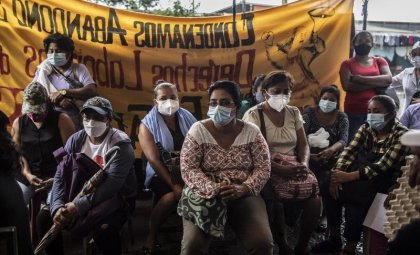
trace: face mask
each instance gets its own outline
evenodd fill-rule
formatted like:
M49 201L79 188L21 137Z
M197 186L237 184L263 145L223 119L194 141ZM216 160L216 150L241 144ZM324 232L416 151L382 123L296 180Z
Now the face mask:
M215 124L222 126L224 126L228 124L232 121L234 117L232 115L231 117L232 108L229 108L221 106L217 105L219 106L214 107L210 106L207 114L212 120L214 123Z
M261 91L258 91L255 96L256 101L259 103L263 102L264 100L265 102L265 99Z
M388 123L391 120L386 121L384 120L386 114L378 113L369 113L367 116L367 122L372 129L378 131L382 130Z
M45 119L47 115L46 113L38 113L28 112L27 115L33 122L43 122Z
M420 68L420 56L411 57L411 55L409 59L411 64L416 68Z
M267 101L270 107L279 112L281 112L285 106L289 103L290 99L290 94L284 95L286 94L280 94L276 95L268 95L270 96L268 100Z
M366 44L361 44L354 47L354 48L357 55L362 56L368 55L372 47L370 45Z
M322 112L327 113L331 112L335 110L337 106L337 102L333 102L328 100L325 100L321 99L319 103L319 106Z
M105 131L107 129L107 125L105 122L93 120L92 119L88 120L84 119L83 122L84 129L89 137L98 137L102 135Z
M158 112L165 116L170 116L174 114L178 111L179 107L179 102L178 100L169 99L162 101L158 101Z
M64 66L68 62L68 58L66 57L66 53L48 53L47 56L47 60L50 64L55 66L58 67Z

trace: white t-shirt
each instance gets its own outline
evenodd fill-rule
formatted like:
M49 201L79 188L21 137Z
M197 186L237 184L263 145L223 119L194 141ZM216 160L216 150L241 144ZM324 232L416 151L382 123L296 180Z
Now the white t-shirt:
M89 137L87 137L83 146L82 147L81 152L83 153L89 157L102 167L105 165L105 157L106 153L109 149L109 144L110 136L111 138L113 132L108 132L107 136L105 138L101 144L95 144L91 143Z

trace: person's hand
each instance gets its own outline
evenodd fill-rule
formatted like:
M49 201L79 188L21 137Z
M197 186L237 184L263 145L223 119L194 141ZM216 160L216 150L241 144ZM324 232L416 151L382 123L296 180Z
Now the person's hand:
M414 188L416 185L420 185L420 160L418 156L416 154L410 164L409 169L408 176L409 180L408 182L410 186L410 187Z
M307 167L303 164L298 164L296 165L283 165L282 167L282 171L278 174L280 175L287 178L300 177L302 177L306 175L307 173Z
M334 200L337 200L339 197L339 191L342 190L342 184L340 183L336 183L330 182L329 188L330 194Z
M183 187L181 185L177 184L176 184L172 186L172 189L176 200L179 200L181 198L182 192Z
M331 182L336 183L344 183L348 182L352 180L351 178L351 174L338 169L336 169L331 171Z
M61 98L63 99L59 102L59 106L65 109L67 109L73 106L74 106L74 105L73 101L69 98Z
M219 192L219 195L222 199L227 200L235 200L243 197L249 194L250 191L248 187L244 184L239 185L237 184L231 184L227 185L221 185Z
M46 180L41 182L39 187L34 191L36 192L40 192L46 190L48 190L53 184L54 179L52 178L50 178Z
M42 180L43 179L41 179L36 176L32 174L27 174L26 177L31 186L32 186L36 189L40 188L42 185L41 186Z
M412 98L411 103L411 104L420 103L420 98Z
M70 202L71 203L67 203L64 207L59 208L55 214L53 219L54 223L54 224L63 226L70 224L77 214L78 213L74 203Z
M330 147L322 151L318 154L320 159L320 160L324 161L324 162L329 160L333 155L335 151Z
M319 160L319 154L310 154L310 159L316 162L320 161Z
M62 96L59 91L55 91L57 92L53 92L49 94L49 97L51 101L54 105L58 105L64 97L63 98L63 94Z

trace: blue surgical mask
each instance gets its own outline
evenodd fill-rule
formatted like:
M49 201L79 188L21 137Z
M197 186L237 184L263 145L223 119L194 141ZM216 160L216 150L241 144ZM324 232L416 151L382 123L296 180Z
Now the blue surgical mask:
M337 107L337 102L335 102L327 100L321 99L319 102L319 106L322 112L327 113L334 111Z
M228 124L233 120L234 116L231 116L231 114L232 108L229 108L218 105L219 106L214 107L210 106L207 114L212 120L215 124L222 126L224 126Z
M367 115L367 122L371 128L372 129L378 131L382 130L388 123L390 121L385 121L385 115L387 114L377 113L370 113L368 114Z
M48 53L47 56L47 60L50 64L55 66L58 67L64 66L68 62L68 58L66 57L66 53Z
M261 91L257 91L256 95L255 96L256 101L259 103L264 102L265 100L265 99Z

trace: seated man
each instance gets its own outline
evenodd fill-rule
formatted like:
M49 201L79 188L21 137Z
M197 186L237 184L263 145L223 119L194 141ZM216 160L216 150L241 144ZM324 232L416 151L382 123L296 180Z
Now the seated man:
M127 219L128 211L134 208L135 197L136 193L136 178L134 170L134 152L129 137L123 132L117 129L111 128L112 111L112 107L110 103L107 99L100 97L94 97L86 101L81 111L84 129L79 131L70 137L64 148L67 153L83 153L92 159L102 167L105 165L105 155L108 150L114 146L118 146L120 150L116 157L105 171L107 175L106 179L99 185L93 193L86 195L67 203L65 201L64 177L62 177L60 169L58 169L54 181L52 192L50 211L55 224L66 224L77 215L82 218L97 205L111 198L115 195L121 195L127 203L125 203L104 219L92 229L93 237L96 245L103 254L121 254L121 240L119 234L121 228ZM58 250L53 254L59 254Z

